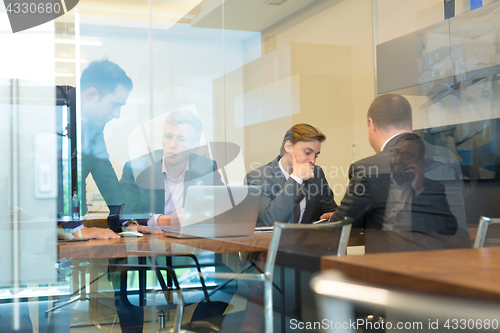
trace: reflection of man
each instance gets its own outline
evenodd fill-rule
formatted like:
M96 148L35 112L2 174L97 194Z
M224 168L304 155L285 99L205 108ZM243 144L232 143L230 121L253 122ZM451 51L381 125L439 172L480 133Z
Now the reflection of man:
M248 185L263 185L263 195L259 213L258 225L273 225L275 221L301 223L310 223L319 219L322 214L331 211L337 207L334 198L323 171L319 166L315 166L316 159L320 153L321 143L327 138L319 130L308 124L297 124L287 131L282 143L279 156L271 162L248 173L245 180Z
M104 139L103 131L106 124L114 118L119 118L121 108L126 102L132 87L132 81L118 65L107 60L93 62L83 71L80 82L82 117L82 179L86 179L91 173L97 186L107 205L120 205L123 200L116 175L109 160L109 156ZM82 195L82 211L84 215L87 211L85 189Z
M424 173L421 166L424 160L425 148L423 142L418 136L410 135L402 135L391 152L390 162L391 172L388 180L386 175L380 175L378 189L382 196L387 198L382 228L383 230L400 231L415 231L432 234L453 235L456 230L456 218L451 214L445 194L444 186L438 182L425 178ZM377 229L378 225L371 228Z
M412 231L431 234L454 235L457 229L456 220L450 212L443 185L425 178L421 166L424 160L425 149L422 141L411 133L412 127L411 106L405 98L399 95L388 94L377 97L372 103L368 112L368 127L370 144L377 154L352 164L349 173L350 181L347 191L339 207L332 216L331 221L347 216L354 218L353 227L360 228L399 231Z
M178 214L182 212L187 188L192 185L223 185L216 163L212 160L194 153L198 147L202 131L202 124L196 116L187 110L177 110L169 113L166 118L162 140L163 150L158 150L153 153L142 156L125 164L120 182L126 198L125 213L157 213L148 222L149 226L160 225L178 224Z
M109 160L109 156L104 139L103 131L106 123L115 118L119 118L121 107L125 104L133 85L131 80L117 64L106 60L92 62L82 73L80 82L81 100L81 113L82 117L81 128L81 143L82 177L83 181L91 174L101 194L108 205L117 205L123 203L123 199L117 177ZM81 225L72 230L75 235L87 238L115 238L119 237L110 229L85 228ZM80 197L82 201L81 209L83 214L87 214L86 195L86 186L84 186Z

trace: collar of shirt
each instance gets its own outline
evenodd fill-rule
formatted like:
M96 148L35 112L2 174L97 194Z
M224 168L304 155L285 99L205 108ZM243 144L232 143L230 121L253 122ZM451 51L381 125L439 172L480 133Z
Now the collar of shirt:
M168 172L165 165L164 160L162 160L162 171L163 173L169 181L173 183L177 183L184 182L185 174L188 169L189 171L189 159L184 169L180 175L179 176L177 180L176 180L169 176Z
M401 134L407 133L411 133L409 132L400 132L402 133L398 133L392 136L387 140L386 140L382 146L381 150L382 152L385 148L385 147L389 141L390 141L395 137Z
M285 178L287 181L289 177L291 177L300 185L302 185L303 181L302 179L293 175L289 175L285 170L282 164L282 159L280 159L278 163L280 168L282 172L285 177Z
M285 170L283 166L282 165L282 160L281 158L278 162L280 169L285 177L285 178L287 181L290 176Z
M397 186L399 188L400 188L402 187L398 185L393 176L393 172L391 172L390 175L390 180L391 184Z

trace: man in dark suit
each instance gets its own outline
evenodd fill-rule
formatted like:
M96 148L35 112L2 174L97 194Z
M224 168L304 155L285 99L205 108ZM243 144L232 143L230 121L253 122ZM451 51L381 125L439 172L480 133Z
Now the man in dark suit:
M354 219L353 228L359 228L380 230L390 233L409 233L413 232L437 235L455 235L457 228L457 222L450 210L443 184L426 178L422 169L425 158L425 148L421 138L412 134L412 116L410 104L403 96L392 94L378 96L372 103L368 112L368 131L369 141L376 154L352 164L349 170L349 184L345 195L339 207L331 216L330 220L338 220L347 216ZM373 233L368 232L365 236L366 251L371 252L367 245L373 243L366 238ZM388 243L382 240L381 233L377 233L378 242Z
M272 226L274 222L309 223L319 220L322 215L333 210L337 207L333 194L329 186L322 169L315 165L316 159L320 153L321 143L327 138L319 130L308 124L297 124L286 132L281 147L279 156L269 163L248 173L245 180L247 185L263 185L263 195L258 218L258 226Z
M150 226L178 225L183 211L185 197L189 186L218 185L224 186L215 162L206 157L194 153L198 151L202 130L202 125L199 119L192 113L186 110L175 110L166 115L162 141L163 148L130 161L125 164L120 182L126 201L124 212L131 214L156 213L146 222ZM222 288L223 293L219 292L211 297L211 301L221 300L224 302L200 302L197 306L193 318L216 317L223 313L236 288L234 282ZM143 309L134 307L118 298L117 305L121 328L125 332L142 332L143 324ZM226 266L216 262L217 270L230 271Z
M166 118L162 140L163 150L159 150L130 161L125 164L120 182L126 200L125 213L156 213L147 223L151 226L177 224L179 216L182 212L184 205L184 201L188 187L195 185L224 185L218 172L216 163L208 158L194 153L198 148L202 127L200 120L193 114L186 110L177 110L168 114Z
M125 105L133 86L132 81L121 67L109 60L93 61L82 73L80 82L82 119L81 127L82 167L82 179L86 179L88 175L92 175L97 186L107 205L118 205L122 203L123 199L117 177L110 162L103 133L105 125L114 118L120 118L121 107ZM81 194L83 215L87 213L86 195L85 186L81 186L83 190Z
M444 186L440 183L426 178L421 167L424 156L424 144L418 136L411 134L404 134L399 136L396 143L389 153L390 173L381 173L364 177L361 182L363 191L362 196L359 187L355 193L356 199L349 208L349 214L356 217L353 227L372 229L407 232L412 231L431 234L454 235L457 227L456 220L450 210L446 198Z
M133 86L132 81L120 66L108 60L92 61L82 73L80 81L81 107L81 159L83 186L80 194L81 204L81 211L84 216L87 212L86 189L87 176L91 175L107 205L118 205L123 202L123 198L118 180L111 163L109 154L106 145L103 132L106 124L114 118L120 118L121 107L125 105ZM73 221L71 226L73 235L82 238L99 238L104 239L120 237L111 230L102 228L84 227L81 221ZM147 228L141 228L141 232L152 232ZM70 228L66 223L59 223L66 228Z

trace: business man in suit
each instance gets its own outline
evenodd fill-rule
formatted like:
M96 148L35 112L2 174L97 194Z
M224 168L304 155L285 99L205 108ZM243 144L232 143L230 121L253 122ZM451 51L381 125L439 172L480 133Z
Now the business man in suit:
M377 252L370 249L372 244L384 244L390 248L393 244L384 239L388 234L391 239L396 235L406 237L401 242L414 242L412 233L449 236L455 234L457 229L456 219L450 211L443 184L426 178L422 170L425 153L424 145L420 138L412 134L412 116L410 104L403 96L392 94L378 96L373 102L368 111L368 135L370 144L377 154L353 163L349 170L349 184L345 195L336 211L331 215L330 220L338 220L347 216L354 219L353 227L371 230L380 230L386 233L365 232L365 252ZM441 244L429 245L429 249ZM399 246L393 248L404 249L404 245Z
M395 145L390 151L389 161L391 172L369 175L362 180L364 194L357 189L356 199L351 205L349 214L356 216L354 226L359 228L407 232L418 232L431 234L454 235L457 227L456 220L450 210L446 198L444 186L440 183L426 178L421 167L424 157L424 145L421 139L413 134L404 134L399 136Z
M315 164L321 149L321 143L325 141L326 137L320 130L308 124L301 123L295 125L286 132L280 148L280 154L272 161L249 172L245 178L245 184L262 186L263 192L257 223L258 226L272 226L274 222L309 223L319 220L322 215L333 210L337 207L333 194L329 186L322 169ZM242 333L261 332L263 324L262 320L263 306L263 293L261 284L253 283L250 287L250 293L244 320L238 332ZM260 254L257 260L257 266L262 266L265 260L264 254ZM254 260L256 255L248 259Z
M245 180L247 185L263 185L263 194L258 219L258 226L272 226L274 222L309 223L319 220L322 215L333 210L337 207L333 194L329 186L322 169L314 164L321 150L321 144L327 137L316 128L307 124L297 124L288 130L285 135L280 150L280 154L271 162L248 173Z
M166 117L162 139L163 148L130 161L125 164L120 182L126 200L125 213L156 213L146 222L150 226L178 225L182 215L187 190L189 186L218 185L224 185L218 172L216 162L206 157L194 153L198 150L202 131L202 125L199 119L192 113L186 110L171 111ZM211 298L212 303L200 302L197 306L193 318L216 317L222 315L228 303L236 289L236 281L222 288L223 293L214 294ZM133 307L127 302L120 299L117 304L121 327L124 332L142 332L143 324L143 309ZM232 272L224 265L216 262L217 270ZM224 302L213 302L215 299Z
M156 213L148 222L148 226L178 224L179 218L184 206L184 200L189 186L198 185L224 185L218 172L216 163L208 158L194 153L198 148L202 130L202 125L199 119L188 110L177 110L167 114L162 139L163 150L159 150L130 161L125 164L120 182L126 200L125 213Z
M81 162L83 186L80 194L81 204L81 211L84 216L87 212L86 191L86 180L88 176L92 176L107 205L116 205L123 202L123 198L117 177L112 166L104 138L103 132L106 124L114 118L120 118L121 107L125 105L133 86L132 81L120 66L108 60L92 61L81 75L80 83L81 107ZM74 221L71 226L73 235L79 238L88 238L111 239L120 237L110 229L89 227L84 227L81 221ZM146 228L140 228L140 232L155 232ZM59 224L65 228L70 228L63 223ZM75 96L72 90L69 96Z

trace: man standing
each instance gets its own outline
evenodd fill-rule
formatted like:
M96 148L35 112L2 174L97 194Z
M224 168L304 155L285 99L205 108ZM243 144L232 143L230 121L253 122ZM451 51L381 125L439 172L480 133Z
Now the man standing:
M264 226L272 226L275 221L295 223L311 223L319 219L322 214L333 211L337 206L334 200L333 194L325 177L323 170L315 164L321 149L321 143L327 138L318 129L308 124L297 124L288 130L285 135L280 150L280 155L271 162L248 173L245 182L249 185L263 185L263 195L259 212L257 225Z
M121 108L126 102L133 85L131 80L118 65L108 60L93 61L82 73L80 83L82 117L81 134L82 142L81 146L82 154L82 179L86 179L90 173L107 205L120 205L123 201L117 177L109 160L109 156L103 134L105 125L114 118L119 118ZM86 214L87 210L85 186L82 195L82 213Z
M82 179L85 183L82 187L81 200L81 208L82 214L87 214L86 190L86 179L91 174L97 186L107 205L118 205L123 203L123 198L116 174L110 162L103 133L106 123L115 118L119 118L121 107L125 104L133 85L131 79L126 75L125 71L116 64L108 60L93 61L82 73L80 83L82 121L81 126L81 145ZM119 238L119 236L109 229L95 228L86 228L80 223L71 230L75 236L86 238ZM145 229L140 230L144 232L149 232Z

